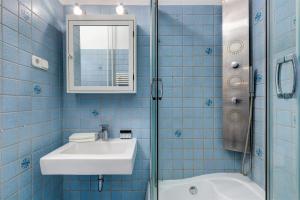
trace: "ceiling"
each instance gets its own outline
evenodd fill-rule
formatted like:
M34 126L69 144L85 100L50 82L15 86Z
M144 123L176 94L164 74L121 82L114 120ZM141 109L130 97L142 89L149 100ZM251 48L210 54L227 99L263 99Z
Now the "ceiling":
M150 4L150 0L59 0L61 4L66 5L72 5L76 3L77 3L81 5L115 5L119 3L123 3L125 5L148 5ZM221 1L223 0L159 0L159 4L162 5L217 5L221 4Z

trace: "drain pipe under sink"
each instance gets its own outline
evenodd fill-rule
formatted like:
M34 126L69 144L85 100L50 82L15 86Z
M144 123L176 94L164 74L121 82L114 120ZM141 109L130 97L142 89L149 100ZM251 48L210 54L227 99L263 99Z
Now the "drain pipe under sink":
M104 180L104 176L102 175L98 175L98 191L101 192L102 192L103 188Z

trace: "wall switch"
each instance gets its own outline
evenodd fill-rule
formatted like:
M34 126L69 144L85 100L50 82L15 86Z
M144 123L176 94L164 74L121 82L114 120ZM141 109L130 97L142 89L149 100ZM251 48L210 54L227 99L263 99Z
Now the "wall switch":
M37 68L43 69L44 70L48 70L48 61L37 56L33 55L32 56L32 66L36 67Z

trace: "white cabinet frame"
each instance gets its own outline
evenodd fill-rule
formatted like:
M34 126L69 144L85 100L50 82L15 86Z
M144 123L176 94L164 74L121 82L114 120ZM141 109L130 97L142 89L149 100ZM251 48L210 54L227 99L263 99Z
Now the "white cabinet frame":
M136 21L134 16L130 15L117 16L113 15L97 16L90 16L86 15L80 16L69 15L67 18L67 27L66 56L67 64L66 71L67 93L136 93L137 78L136 77L136 68L137 63L136 58L136 49L137 45L136 32ZM83 25L90 26L114 26L112 25L119 26L128 26L130 31L129 36L129 63L128 80L129 86L75 86L74 69L74 59L73 36L73 27L78 25L79 26Z

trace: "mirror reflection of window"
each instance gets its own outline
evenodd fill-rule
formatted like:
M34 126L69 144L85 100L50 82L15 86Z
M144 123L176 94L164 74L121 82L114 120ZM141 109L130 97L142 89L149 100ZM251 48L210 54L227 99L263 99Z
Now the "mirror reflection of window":
M128 80L129 66L129 26L76 26L74 29L74 61L75 85L86 86L128 86L129 84Z

